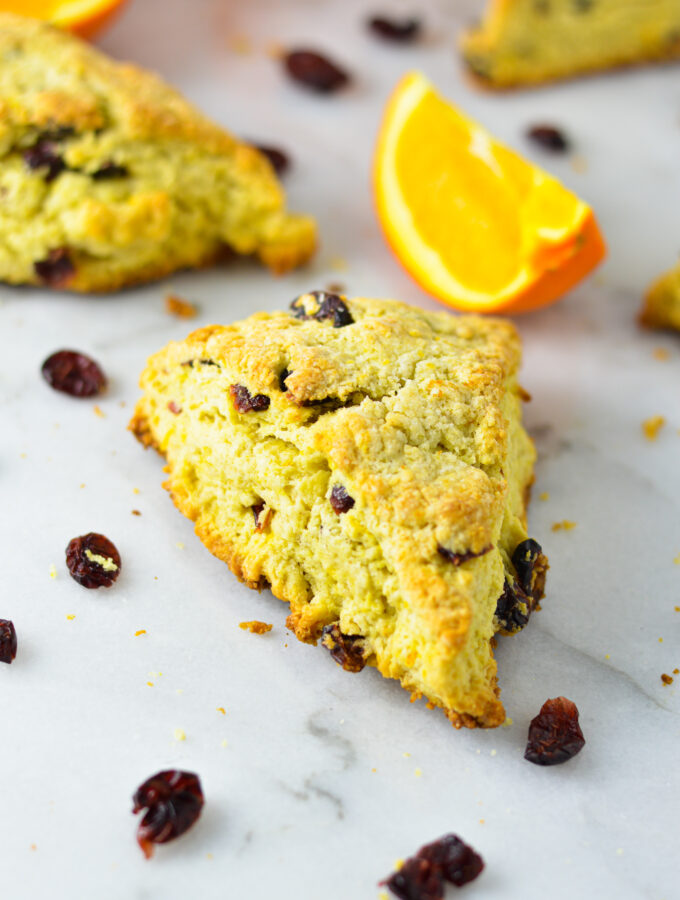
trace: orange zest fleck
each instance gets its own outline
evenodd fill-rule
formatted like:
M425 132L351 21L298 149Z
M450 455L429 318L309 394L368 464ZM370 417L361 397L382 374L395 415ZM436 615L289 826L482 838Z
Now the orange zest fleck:
M215 709L223 715L226 715L226 710L222 707L218 707Z
M377 214L387 240L405 270L430 294L456 309L477 312L522 312L550 304L571 289L602 260L607 250L591 208L553 177L494 139L486 130L439 96L424 75L414 71L400 80L385 109L374 156L373 175Z
M273 625L256 620L251 621L240 622L239 627L244 630L247 630L252 633L259 634L263 634L272 631Z
M649 441L655 441L657 438L660 431L666 423L666 419L662 415L657 415L645 420L642 424L643 433Z
M136 631L134 636L136 637L147 633L145 629L141 629L137 631Z
M168 294L165 299L165 309L168 314L173 315L179 318L186 319L194 318L198 312L197 308L193 303L173 294Z

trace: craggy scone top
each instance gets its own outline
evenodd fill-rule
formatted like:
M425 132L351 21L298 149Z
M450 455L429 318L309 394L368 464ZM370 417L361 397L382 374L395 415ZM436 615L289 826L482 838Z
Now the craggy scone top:
M143 393L132 426L139 437L168 456L169 489L178 508L195 521L198 535L252 587L268 582L275 594L291 604L289 623L301 640L317 640L323 628L338 627L335 633L361 640L364 659L444 709L455 724L495 725L503 721L490 642L496 630L516 630L496 616L499 599L516 574L511 555L526 538L525 497L532 475L534 448L520 425L519 341L513 325L499 320L425 312L390 300L348 299L318 291L294 300L290 313L258 313L236 325L203 328L152 357L142 377Z
M239 253L254 253L277 272L304 262L315 249L315 226L311 219L286 213L284 195L269 163L258 151L242 143L201 114L160 78L134 65L115 62L77 37L38 21L6 13L0 14L0 279L16 283L40 283L77 290L109 290L162 275L179 267L208 264L228 247Z

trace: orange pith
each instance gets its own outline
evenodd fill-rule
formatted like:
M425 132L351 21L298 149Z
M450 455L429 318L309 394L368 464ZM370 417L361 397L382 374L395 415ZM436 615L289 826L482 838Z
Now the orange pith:
M374 181L378 215L386 237L402 264L427 292L454 307L462 310L519 312L551 303L582 279L605 255L605 246L591 209L557 180L493 139L488 132L439 97L424 76L414 72L401 80L388 104L379 135L374 164Z
M0 0L0 12L11 12L48 21L86 38L92 37L109 24L127 0Z

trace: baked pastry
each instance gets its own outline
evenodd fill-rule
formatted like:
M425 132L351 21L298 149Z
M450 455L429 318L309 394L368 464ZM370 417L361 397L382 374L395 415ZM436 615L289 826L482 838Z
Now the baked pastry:
M151 357L141 379L143 392L130 427L144 444L157 448L167 459L167 488L206 546L252 588L268 587L292 608L287 623L301 641L321 641L344 668L356 672L368 664L444 710L454 726L496 726L504 721L492 651L494 633L519 631L542 595L546 564L537 542L527 539L525 511L535 452L520 422L522 390L516 381L521 347L513 325L499 320L425 312L394 301L347 298L316 291L293 300L290 313L259 313L233 325L205 327Z
M674 268L666 273L653 284L646 295L639 316L639 321L643 326L655 329L675 329L680 330L680 263Z
M471 72L488 86L508 87L567 78L616 66L671 59L680 56L680 4L675 0L490 0L482 22L463 34L461 44L464 59Z
M79 291L109 291L165 275L179 268L201 266L216 260L228 249L240 254L255 254L276 273L303 263L314 252L316 227L310 218L286 213L282 189L267 158L201 115L184 98L154 75L132 65L115 62L81 40L47 24L10 14L0 14L0 281L41 284Z

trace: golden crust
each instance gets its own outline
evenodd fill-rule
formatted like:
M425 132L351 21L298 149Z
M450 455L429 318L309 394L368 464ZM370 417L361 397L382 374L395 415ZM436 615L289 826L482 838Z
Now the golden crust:
M152 357L142 377L143 394L130 427L144 445L154 447L167 457L167 487L178 510L195 522L198 537L250 587L270 585L274 594L290 604L289 626L302 641L317 642L324 627L336 623L345 635L361 635L368 663L443 709L456 727L493 727L505 720L490 643L497 629L496 605L507 577L515 577L510 555L526 537L524 498L532 477L533 447L520 424L519 339L509 322L427 313L390 301L356 299L342 302L352 321L336 328L328 318L299 320L285 313L258 314L231 326L202 328ZM339 484L353 501L338 511L331 498ZM247 390L246 401L234 399L234 384ZM258 396L269 401L253 411L247 405Z
M207 118L158 77L135 66L115 62L85 42L48 24L7 13L0 15L0 199L0 279L12 283L42 284L77 291L109 291L161 277L182 268L206 266L219 259L225 250L258 257L277 275L304 263L315 251L316 233L313 219L286 213L284 193L268 160L256 149L241 142ZM51 279L38 265L56 251L66 252L73 271Z
M576 3L571 0L489 0L483 20L462 34L460 46L468 71L475 82L485 87L501 89L536 85L562 79L576 77L614 68L673 60L680 57L680 10L675 0L649 0L645 4L635 0L599 0L595 3Z

